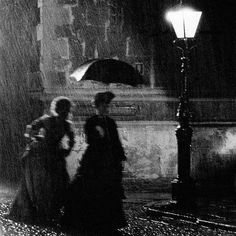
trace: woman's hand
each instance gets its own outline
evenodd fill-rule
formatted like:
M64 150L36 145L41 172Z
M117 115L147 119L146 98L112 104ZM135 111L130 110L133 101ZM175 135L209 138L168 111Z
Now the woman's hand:
M100 126L96 126L95 128L98 132L101 138L102 137L103 138L105 133L102 127Z

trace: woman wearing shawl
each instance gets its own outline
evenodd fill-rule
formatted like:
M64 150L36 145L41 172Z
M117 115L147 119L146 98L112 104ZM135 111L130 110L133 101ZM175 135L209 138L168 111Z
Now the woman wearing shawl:
M74 145L74 134L72 130L71 123L68 118L72 105L71 101L66 97L57 97L52 101L50 110L51 114L40 117L27 126L25 136L28 141L26 149L22 157L22 169L23 174L20 188L12 205L9 216L18 221L22 221L27 223L44 224L51 224L60 217L60 210L63 205L65 197L65 190L67 189L68 181L65 158L68 156ZM62 144L63 138L67 136L68 141L66 149Z

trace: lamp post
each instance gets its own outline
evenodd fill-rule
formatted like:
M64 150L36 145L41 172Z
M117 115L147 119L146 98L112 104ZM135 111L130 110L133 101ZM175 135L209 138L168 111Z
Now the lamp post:
M190 158L192 133L192 129L189 124L190 117L189 100L188 90L189 76L189 67L190 57L189 57L191 49L194 47L194 38L197 28L202 12L193 10L193 9L182 6L182 0L180 5L174 9L168 11L166 17L172 24L178 39L174 40L174 44L181 50L181 72L182 76L181 87L181 94L177 112L177 116L179 123L176 130L176 134L178 151L178 177L172 183L172 199L177 201L177 204L181 207L186 207L193 206L195 199L195 187L193 182L190 176Z

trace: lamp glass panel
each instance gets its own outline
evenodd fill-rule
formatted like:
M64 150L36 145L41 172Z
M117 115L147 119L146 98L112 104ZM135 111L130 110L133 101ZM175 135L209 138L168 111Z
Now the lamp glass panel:
M195 35L198 25L200 18L202 13L198 11L187 11L189 12L184 12L184 18L185 32L185 36L188 38L193 38Z
M172 24L175 31L177 37L180 38L193 38L195 35L197 28L202 12L193 10L188 8L184 8L176 11L171 11L167 13L167 20L169 20Z
M167 17L167 18L172 24L177 37L179 38L183 38L184 36L183 18L183 17L181 12L174 11L170 11L172 12L168 12Z

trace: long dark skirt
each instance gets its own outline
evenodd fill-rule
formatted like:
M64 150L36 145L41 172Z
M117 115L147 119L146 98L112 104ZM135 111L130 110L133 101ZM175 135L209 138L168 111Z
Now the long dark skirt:
M41 152L35 152L31 151L25 154L24 159L24 163L22 167L22 178L20 186L12 205L10 210L9 217L17 221L28 223L37 224L49 224L53 220L59 217L60 209L62 206L66 189L66 174L65 163L61 161L55 163L51 163L47 162L47 158L53 158L50 154L41 150Z
M107 191L100 188L102 184L98 184L96 180L86 180L80 177L71 184L65 209L64 215L62 221L62 225L65 230L76 229L80 231L88 231L99 232L119 229L127 225L122 205L122 200L121 196L115 188L111 189L111 188Z

